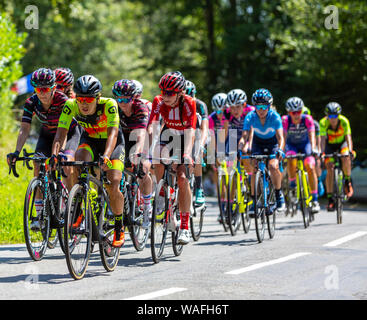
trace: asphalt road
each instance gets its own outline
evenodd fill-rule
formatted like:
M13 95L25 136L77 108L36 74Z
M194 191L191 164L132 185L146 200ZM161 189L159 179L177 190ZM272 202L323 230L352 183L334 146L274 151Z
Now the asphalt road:
M198 242L192 242L186 246L180 257L175 257L169 243L166 248L163 260L158 265L152 262L149 246L142 252L136 252L130 240L126 242L120 257L119 264L114 272L106 273L100 261L97 245L92 257L85 278L79 281L73 280L69 274L64 257L60 249L48 250L44 259L39 262L34 262L29 258L25 245L10 245L0 246L0 299L144 299L205 300L300 299L367 299L367 211L358 206L344 210L343 225L336 225L336 214L322 210L308 229L304 229L300 212L293 218L278 216L275 239L269 240L267 235L263 243L258 244L253 223L249 233L245 235L242 229L233 238L229 233L225 233L216 220L218 209L213 197L208 203L202 236Z

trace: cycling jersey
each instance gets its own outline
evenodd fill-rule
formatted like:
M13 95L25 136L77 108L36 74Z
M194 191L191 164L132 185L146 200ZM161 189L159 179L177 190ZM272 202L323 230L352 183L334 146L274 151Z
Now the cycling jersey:
M305 144L310 142L309 137L309 132L314 132L315 128L314 123L312 117L308 115L302 114L301 119L299 124L294 124L290 116L288 115L282 117L283 131L286 138L286 144L290 144L294 145L301 144Z
M282 123L280 115L276 111L269 109L264 125L263 126L261 122L259 117L255 111L251 111L246 117L244 121L243 128L244 131L250 131L251 128L253 128L254 134L254 138L265 140L274 138L276 135L276 130L282 129Z
M209 115L209 129L211 130L215 130L224 129L224 124L227 120L225 116L223 114L221 119L219 119L218 114L215 112L214 112Z
M51 104L48 110L44 109L42 104L37 95L35 94L26 100L24 107L23 115L21 121L27 123L31 123L34 114L42 124L42 133L54 135L57 129L60 116L63 110L65 104L68 98L62 91L56 90L52 99ZM72 130L77 124L75 120L73 121L72 116L70 120L71 126Z
M148 110L148 119L149 119L152 108L152 102L146 99L138 98L147 106Z
M165 126L171 130L175 134L183 134L185 129L189 129L190 128L195 129L196 127L197 116L196 115L196 104L194 99L187 95L183 96L182 106L177 106L173 108L169 106L164 103L161 95L154 97L152 107L152 111L150 116L149 123L150 124L155 121L159 121L159 115L161 115L163 119Z
M69 129L70 124L74 116L78 123L82 126L89 137L96 139L107 139L107 128L112 127L119 127L119 116L116 101L112 99L100 97L98 100L96 111L93 115L89 115L85 116L80 113L77 103L75 99L69 99L65 104L64 108L60 117L58 126L62 128Z
M327 143L330 144L341 144L344 142L346 134L347 135L351 135L351 129L349 121L345 116L341 115L340 114L338 118L339 120L338 124L335 130L331 128L331 126L327 116L321 119L320 122L320 136L325 136L327 139Z
M200 114L202 120L208 120L208 110L207 106L202 100L195 98L196 106L196 112Z
M132 112L130 116L125 115L125 113L120 109L122 108L118 108L120 120L120 125L125 136L126 137L132 131L136 129L147 129L149 111L148 106L140 99L135 99L132 105Z

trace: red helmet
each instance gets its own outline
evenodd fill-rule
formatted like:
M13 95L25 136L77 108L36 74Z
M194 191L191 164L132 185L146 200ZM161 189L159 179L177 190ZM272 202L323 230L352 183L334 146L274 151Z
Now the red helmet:
M69 68L58 68L54 70L56 77L56 83L61 86L66 87L74 84L74 78L73 74Z
M160 89L166 91L173 91L178 93L184 91L186 87L186 81L184 77L181 72L177 71L173 71L175 72L170 72L165 74L160 80L159 85Z

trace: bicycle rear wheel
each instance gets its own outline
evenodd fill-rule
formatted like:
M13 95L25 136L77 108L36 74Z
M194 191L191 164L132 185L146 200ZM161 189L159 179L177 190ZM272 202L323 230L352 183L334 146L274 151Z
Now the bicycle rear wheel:
M180 256L183 250L184 245L180 244L178 244L178 238L180 222L180 216L179 211L177 207L175 207L174 210L173 215L175 215L177 220L177 226L175 232L172 232L172 246L175 256Z
M200 237L202 231L204 215L206 208L205 204L199 207L195 206L195 201L193 196L192 202L192 206L190 212L190 228L192 237L194 241L198 241ZM194 175L193 173L190 179L190 188L192 192L192 195L195 195L195 182Z
M65 217L67 209L67 204L69 195L67 190L64 188L62 188L59 194L58 199L58 203L57 218L61 221L65 221ZM64 227L59 227L57 230L60 246L63 252L65 253L64 231Z
M237 179L239 179L236 172L231 176L228 186L228 199L230 199L232 194L233 194L233 202L232 204L230 200L228 200L228 210L228 225L232 236L235 236L239 228L241 223L241 219L239 211L239 203L237 185ZM232 186L232 191L231 189Z
M259 243L263 242L264 238L266 222L265 213L264 199L263 192L264 188L263 187L263 179L262 174L259 170L255 176L254 200L255 226L257 238Z
M342 170L339 169L341 168L335 168L334 171L334 188L336 196L336 202L335 204L337 216L337 224L342 224L343 203L344 195L343 186L344 188L343 174Z
M47 249L48 242L50 231L50 218L47 213L45 208L42 209L42 213L37 216L35 205L35 201L36 197L44 196L44 189L41 181L36 177L34 177L29 184L26 192L24 205L23 224L24 233L27 250L30 256L33 260L38 261L42 259ZM31 228L31 224L38 219L40 228Z
M224 174L220 174L218 169L217 193L220 218L220 222L223 226L225 233L228 229L226 225L227 209L227 205L228 199L226 177Z
M65 253L68 269L72 277L77 280L81 279L84 277L89 261L91 251L92 235L92 222L91 209L89 200L82 185L76 183L73 187L70 193L67 210L65 218L64 233Z
M159 262L163 254L164 249L168 230L167 222L168 200L168 187L163 179L161 180L157 186L153 205L153 209L151 225L151 231L150 235L151 245L151 250L152 258L155 263ZM160 193L163 188L164 196L161 196Z

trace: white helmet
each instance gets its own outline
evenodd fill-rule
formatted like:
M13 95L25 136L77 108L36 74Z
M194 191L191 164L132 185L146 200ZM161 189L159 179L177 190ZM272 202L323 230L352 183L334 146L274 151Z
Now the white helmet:
M223 110L227 105L227 94L223 93L216 93L212 98L211 103L215 111Z
M230 91L227 96L227 102L229 106L236 105L245 104L243 103L247 102L247 96L245 92L243 90L239 89L234 89Z
M302 111L303 107L304 107L304 103L302 99L298 97L292 97L288 99L286 103L286 111L289 112L293 112Z
M143 90L143 86L142 83L137 80L131 80L135 83L136 87L136 94L138 95L142 95Z

